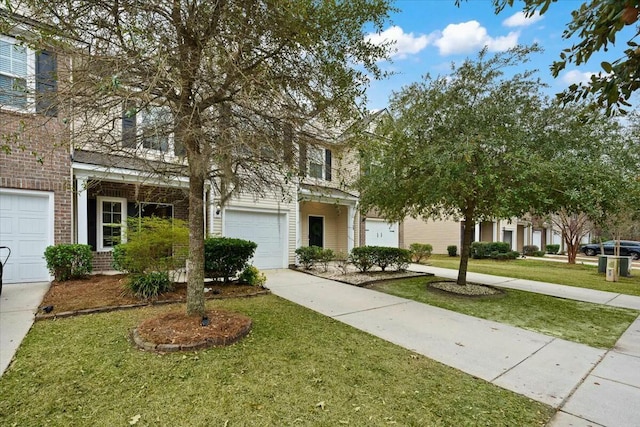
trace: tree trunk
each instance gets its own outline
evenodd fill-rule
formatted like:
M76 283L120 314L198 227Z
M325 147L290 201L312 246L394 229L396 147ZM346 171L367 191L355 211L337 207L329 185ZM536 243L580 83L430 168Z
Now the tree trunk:
M205 175L200 161L190 162L189 197L189 264L187 282L187 315L204 315L205 311L204 288L204 189Z
M463 236L463 242L460 255L461 256L457 280L457 284L462 286L466 285L466 278L467 274L468 264L470 253L470 248L474 234L474 230L475 222L472 215L465 214L465 224Z
M565 238L565 242L567 246L567 254L568 264L575 264L576 262L577 252L580 244L572 240L574 239Z

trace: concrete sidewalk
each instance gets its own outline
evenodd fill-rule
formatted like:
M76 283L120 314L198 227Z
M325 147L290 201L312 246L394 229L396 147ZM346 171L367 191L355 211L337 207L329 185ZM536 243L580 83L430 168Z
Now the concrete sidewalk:
M549 425L556 426L637 426L640 417L640 385L640 321L636 321L622 337L614 350L597 349L506 325L461 314L405 299L288 270L267 271L267 286L275 294L357 328L502 387L560 409ZM483 279L502 287L506 279L484 275ZM597 298L587 293L587 298ZM518 285L535 286L531 283Z
M9 365L17 349L33 324L36 312L43 298L50 286L50 282L41 282L39 283L32 283L10 284L3 285L2 294L0 297L0 374L1 376Z

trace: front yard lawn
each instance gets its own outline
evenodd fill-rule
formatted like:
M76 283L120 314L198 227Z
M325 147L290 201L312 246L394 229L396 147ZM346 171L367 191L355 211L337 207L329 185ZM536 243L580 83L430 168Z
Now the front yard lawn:
M477 317L488 319L599 348L611 348L620 336L624 332L640 313L638 311L564 299L505 288L506 295L500 297L472 298L450 295L427 289L427 283L444 279L436 277L421 278L397 280L378 283L370 286L370 288L387 293Z
M128 333L142 320L178 306L160 306L36 322L17 353L17 358L0 380L0 425L103 426L139 425L212 426L273 426L278 425L329 426L347 425L358 426L442 426L447 425L538 426L546 424L553 412L550 407L485 382L269 294L255 298L209 301L206 306L236 311L252 317L254 326L249 336L233 346L186 353L157 354L138 350L132 346Z
M570 265L565 263L549 261L542 261L529 258L509 261L498 261L490 259L479 260L475 259L469 259L468 271L507 277L546 282L639 296L640 296L640 270L632 269L633 277L620 277L618 282L606 282L603 274L598 274L596 266L580 264ZM445 255L434 255L427 261L427 265L458 270L460 257L449 257Z

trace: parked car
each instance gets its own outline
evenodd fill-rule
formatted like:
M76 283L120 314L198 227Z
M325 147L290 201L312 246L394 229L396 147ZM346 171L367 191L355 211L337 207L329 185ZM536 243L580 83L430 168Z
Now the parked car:
M640 242L636 241L620 241L620 256L631 256L635 260L640 259ZM600 244L589 244L582 246L581 251L588 256L594 256L600 254L601 248ZM612 240L603 242L604 252L605 255L613 255L617 241Z

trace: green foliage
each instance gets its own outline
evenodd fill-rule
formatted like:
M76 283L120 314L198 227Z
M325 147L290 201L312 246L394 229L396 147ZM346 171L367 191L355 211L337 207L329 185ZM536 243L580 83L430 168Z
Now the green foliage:
M547 244L546 247L546 252L549 254L556 254L558 253L560 248L560 244Z
M366 272L370 270L374 265L374 251L373 247L369 246L360 246L352 249L350 256L351 263L361 272Z
M475 259L482 259L491 258L496 259L499 254L508 254L510 251L510 247L508 243L502 242L473 242L471 246L471 257Z
M324 271L328 271L328 264L335 259L335 255L332 249L326 249L316 246L303 247L296 248L295 252L298 257L298 259L305 269L309 270L317 263L322 263Z
M211 277L221 277L227 282L246 267L249 260L254 254L257 247L256 243L247 240L222 237L211 237L204 240L205 260L205 273Z
M337 268L344 274L347 274L350 261L349 255L343 252L339 252L335 254L334 260L336 263Z
M93 268L92 264L93 256L89 245L75 244L60 244L53 246L48 246L45 250L44 256L46 261L48 270L55 278L55 280L62 281L81 278L91 273Z
M265 274L259 271L257 267L251 265L245 267L239 277L240 282L248 284L252 286L263 287L267 279Z
M316 246L303 246L296 249L295 252L298 257L299 262L302 264L305 269L310 270L319 259L323 248Z
M393 270L405 271L408 265L411 261L411 252L405 249L389 247L367 246L353 248L350 258L352 264L362 272L369 271L374 265L380 267L382 271L391 266Z
M533 254L535 252L539 251L539 247L535 245L525 245L523 248L523 253L525 256L529 256Z
M413 262L420 263L424 259L428 259L431 255L433 248L431 244L412 243L409 248L411 252L412 260Z
M188 251L188 243L189 235L185 222L177 219L167 219L155 217L149 217L139 218L128 218L127 243L116 245L113 250L113 260L112 265L114 269L135 274L141 274L151 272L167 272L184 266Z
M170 281L168 273L163 271L164 272L151 272L139 274L131 274L128 281L125 286L130 291L136 296L143 299L155 298L162 293L171 291L173 288L173 283Z
M447 247L447 252L450 257L456 257L457 255L457 245L450 245L448 246Z
M540 250L536 250L538 251L533 251L531 254L531 256L538 257L543 257L545 256L545 252Z

